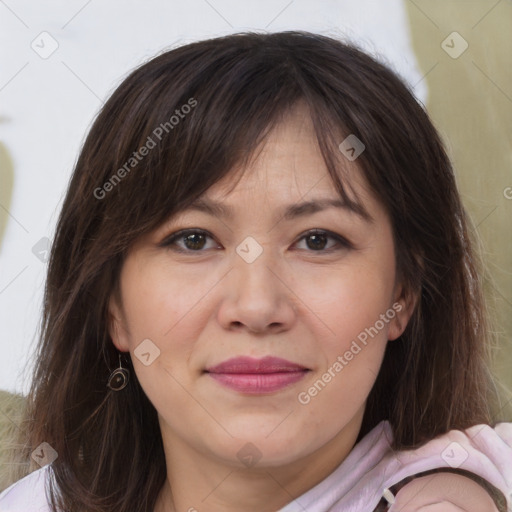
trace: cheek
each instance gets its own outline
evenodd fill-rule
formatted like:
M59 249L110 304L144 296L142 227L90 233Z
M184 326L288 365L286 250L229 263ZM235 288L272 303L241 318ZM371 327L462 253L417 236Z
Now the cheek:
M338 425L341 416L355 414L365 401L379 372L387 342L387 333L395 315L391 305L395 277L393 255L380 254L380 258L373 261L368 260L340 267L337 272L329 272L323 276L317 273L315 280L305 279L298 284L307 304L315 314L312 318L316 325L316 350L321 362L307 386L302 387L299 402L308 409L307 414L315 416L321 411L321 416L332 421L332 425ZM316 286L312 287L310 282L315 282Z
M394 260L381 252L382 257L375 261L368 260L341 265L335 270L319 269L314 272L302 273L304 277L295 280L295 292L314 314L315 322L319 325L317 331L325 333L324 339L331 357L343 353L358 336L364 343L365 333L369 339L387 339L387 332L394 315L391 305L395 282ZM374 333L376 327L378 334Z
M199 319L206 295L214 283L211 274L202 279L184 272L177 272L167 265L161 263L140 265L127 261L123 270L121 286L125 316L128 330L128 338L127 342L136 375L145 393L158 410L166 410L166 401L170 396L174 405L178 407L190 405L190 397L183 392L183 387L192 388L194 374L190 370L190 363L195 347L195 341L199 338L205 322ZM141 349L143 340L150 340L149 350L151 363L146 365L144 359L137 356L142 353Z
M121 287L124 311L128 330L128 344L136 376L147 397L159 412L178 409L186 410L191 408L190 395L184 390L192 388L192 376L189 372L189 360L194 347L193 341L199 337L202 326L196 319L201 307L201 300L212 286L208 278L203 280L183 272L178 272L164 262L148 262L140 265L135 259L126 261L121 277ZM151 363L147 365L139 356L142 340L150 340L153 345L149 345L150 359Z
M198 324L188 321L189 315L196 315L201 309L202 302L215 282L212 273L202 272L200 278L197 273L185 270L181 266L179 271L171 266L160 262L140 266L127 262L124 269L124 279L122 283L123 302L126 315L132 349L144 338L154 339L155 343L168 343L174 339L179 345L181 340L184 345L187 340L182 340L183 335L182 326L186 325L188 330ZM181 333L174 337L173 333Z
M363 407L379 373L387 343L387 332L395 311L390 311L385 287L378 294L373 286L359 287L360 281L355 279L350 285L333 292L333 301L322 306L322 321L329 325L329 331L322 330L326 335L316 337L316 350L321 362L307 384L301 387L297 399L306 417L313 427L317 427L325 440L336 434L339 426L355 416Z

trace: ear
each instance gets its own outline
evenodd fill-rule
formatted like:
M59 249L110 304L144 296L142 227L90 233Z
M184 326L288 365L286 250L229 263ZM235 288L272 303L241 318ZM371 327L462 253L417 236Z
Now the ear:
M419 292L414 292L409 289L406 289L401 283L397 288L392 308L397 313L391 322L388 331L388 340L394 340L403 334L418 302Z
M120 304L120 300L114 292L109 299L108 310L108 330L114 346L121 352L129 352L129 338L124 315Z

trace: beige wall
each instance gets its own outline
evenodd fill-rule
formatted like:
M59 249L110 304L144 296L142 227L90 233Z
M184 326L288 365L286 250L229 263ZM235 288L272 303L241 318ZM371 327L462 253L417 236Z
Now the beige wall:
M512 2L505 0L404 0L407 6L414 48L429 88L428 111L444 139L453 162L463 200L483 246L483 253L491 278L485 282L489 298L495 298L493 309L495 313L500 342L496 355L495 368L500 380L512 390L512 106ZM442 42L454 31L458 32L468 44L467 49L457 57L466 43L450 36L445 44L452 57L442 48Z
M9 218L8 210L9 212L11 205L11 199L14 177L13 164L9 154L3 143L0 141L0 251L2 248L3 235ZM2 123L2 119L0 116L0 124Z

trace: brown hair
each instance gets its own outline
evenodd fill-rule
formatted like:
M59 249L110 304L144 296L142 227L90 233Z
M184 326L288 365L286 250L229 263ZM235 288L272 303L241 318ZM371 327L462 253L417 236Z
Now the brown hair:
M123 259L133 242L182 209L240 164L245 164L272 127L300 100L307 105L328 170L340 195L351 204L340 177L338 144L349 134L354 134L367 146L357 161L368 183L391 217L397 255L397 270L409 293L418 293L419 301L403 335L388 346L378 378L369 396L359 439L382 420L389 420L394 430L394 449L413 446L448 430L496 420L492 379L487 363L490 334L483 302L480 272L468 234L467 222L448 157L428 115L395 73L353 46L324 36L303 32L286 32L266 34L244 33L197 42L163 53L129 74L104 105L85 140L70 183L54 237L46 285L41 335L26 421L26 455L45 440L59 453L52 467L52 501L68 511L151 511L167 474L157 413L139 385L129 357L122 362L133 374L128 387L118 394L105 387L110 372L118 366L118 356L108 332L108 301L117 286ZM151 147L143 158L141 147Z

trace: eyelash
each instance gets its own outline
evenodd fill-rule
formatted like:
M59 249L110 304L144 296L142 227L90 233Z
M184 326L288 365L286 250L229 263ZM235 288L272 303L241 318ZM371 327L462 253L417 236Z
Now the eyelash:
M206 252L202 249L196 250L181 248L174 243L179 239L183 239L187 236L195 234L204 235L209 238L214 239L214 238L208 231L196 229L185 229L172 234L166 238L160 243L160 247L168 248L179 253L195 253ZM307 252L318 253L330 253L337 250L345 250L354 248L352 244L345 238L330 231L318 229L312 229L303 234L295 243L314 235L322 235L335 240L340 247L336 248L335 246L328 249L314 250L307 250Z

